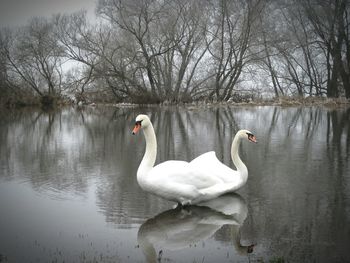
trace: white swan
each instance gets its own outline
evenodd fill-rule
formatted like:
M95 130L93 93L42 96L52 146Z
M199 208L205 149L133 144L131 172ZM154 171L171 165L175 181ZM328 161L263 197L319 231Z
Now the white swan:
M209 152L201 155L190 162L180 161L167 161L153 167L156 159L157 149L157 143L155 133L151 122L147 115L142 114L137 116L133 134L135 134L141 129L143 130L146 142L146 150L137 172L137 180L141 188L146 191L171 201L175 201L182 205L193 204L212 199L228 192L232 192L238 189L246 183L248 176L248 172L247 168L241 160L238 154L239 145L242 138L252 142L256 142L255 136L247 130L242 130L238 131L233 140L231 150L231 155L233 162L238 171L233 170L222 163L216 157L215 152Z

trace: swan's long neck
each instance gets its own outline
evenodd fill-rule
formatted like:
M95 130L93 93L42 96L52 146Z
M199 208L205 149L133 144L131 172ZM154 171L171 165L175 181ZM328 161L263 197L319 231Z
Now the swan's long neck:
M144 134L146 143L146 148L145 153L137 171L137 177L138 181L142 180L142 177L145 177L149 171L153 168L154 165L156 160L157 148L157 143L155 133L152 125L151 122L148 126L143 129Z
M233 162L237 169L237 170L241 175L244 183L245 182L246 182L248 175L248 171L246 166L242 161L239 156L239 149L241 138L238 134L234 137L231 148L231 157Z

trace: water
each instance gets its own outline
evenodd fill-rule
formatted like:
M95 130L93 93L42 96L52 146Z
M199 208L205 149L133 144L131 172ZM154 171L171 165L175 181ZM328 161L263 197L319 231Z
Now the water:
M257 107L165 108L128 108L98 107L81 109L71 108L53 112L29 111L1 112L0 121L0 262L349 262L350 224L350 109ZM231 167L230 146L233 136L238 129L247 128L257 136L258 144L244 142L241 146L241 157L248 167L249 175L247 184L235 194L225 195L206 207L199 206L173 210L174 203L160 199L141 190L136 181L136 172L143 155L145 145L142 133L135 136L131 135L135 117L141 112L149 115L154 125L158 141L157 163L171 159L190 160L206 151L215 150L218 158Z

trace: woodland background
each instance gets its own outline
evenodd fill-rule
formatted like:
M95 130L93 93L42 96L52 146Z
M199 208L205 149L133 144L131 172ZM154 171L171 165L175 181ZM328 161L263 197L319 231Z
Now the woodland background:
M0 105L14 106L42 103L48 105L63 101L80 103L103 102L159 103L164 102L175 103L201 100L212 101L238 101L285 96L290 97L311 97L350 98L350 39L349 2L345 0L99 0L96 6L96 21L88 21L85 10L72 14L56 14L49 17L34 17L21 27L0 29Z

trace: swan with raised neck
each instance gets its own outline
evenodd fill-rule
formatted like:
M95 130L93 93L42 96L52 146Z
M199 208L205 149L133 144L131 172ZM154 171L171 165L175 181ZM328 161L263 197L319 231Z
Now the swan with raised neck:
M143 176L147 176L148 172L152 169L154 165L156 160L157 150L157 142L156 137L153 126L148 116L143 114L139 114L136 119L135 126L132 133L135 134L142 128L145 138L146 143L146 147L144 155L137 171L137 179L138 183L142 186L143 182Z
M239 151L240 141L243 139L247 139L252 142L257 143L256 137L249 131L247 130L239 130L236 134L232 142L231 149L231 158L237 170L241 175L242 179L242 184L236 187L238 188L246 183L248 176L248 170L246 166L241 159L239 155Z

